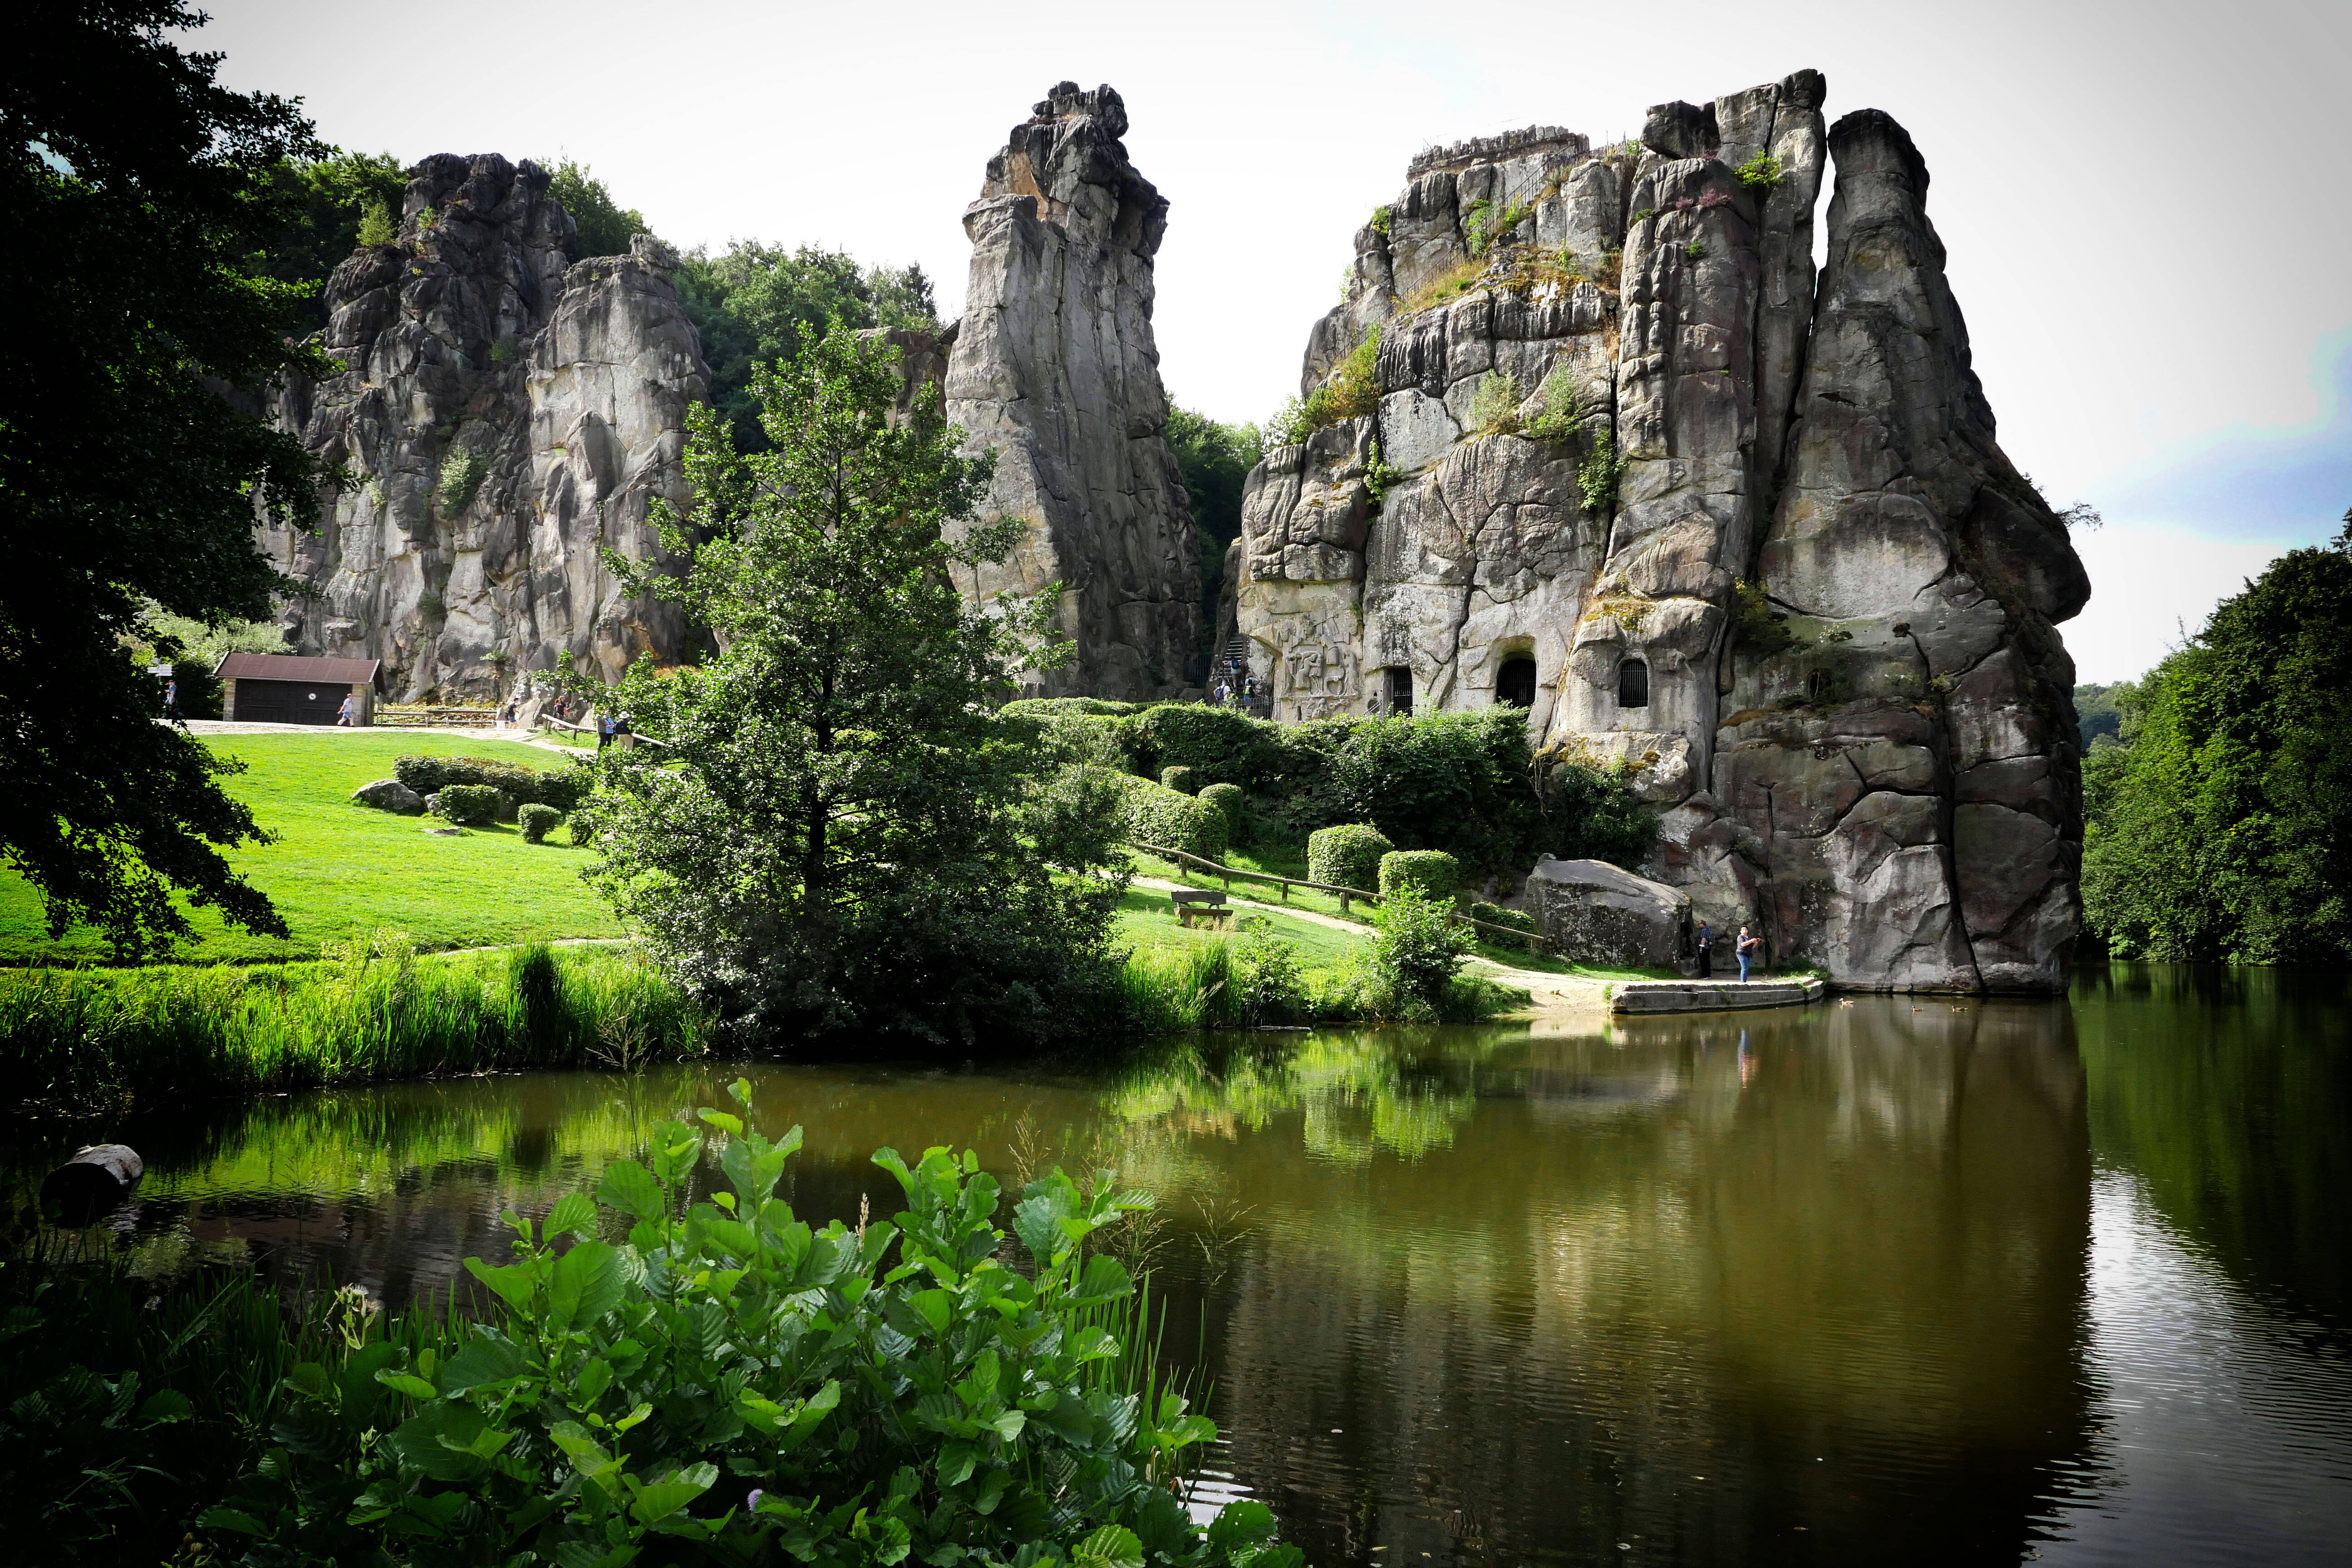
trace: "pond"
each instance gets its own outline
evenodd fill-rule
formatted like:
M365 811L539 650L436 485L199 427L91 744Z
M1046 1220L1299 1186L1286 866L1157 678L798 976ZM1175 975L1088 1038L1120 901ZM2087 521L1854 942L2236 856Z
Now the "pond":
M809 1130L787 1194L805 1218L895 1213L897 1187L866 1158L877 1147L971 1146L998 1173L1107 1164L1162 1199L1157 1225L1123 1244L1150 1261L1168 1310L1167 1354L1213 1385L1211 1494L1264 1496L1315 1563L2343 1563L2352 1524L2352 1002L2338 978L2120 964L2088 970L2067 1004L1857 997L1790 1012L1553 1025L1268 1034L1213 1039L1098 1077L816 1067L749 1068L761 1122ZM351 1283L394 1300L446 1293L467 1256L502 1254L499 1209L540 1210L638 1147L648 1120L717 1102L738 1068L692 1067L639 1076L543 1075L299 1095L119 1129L151 1163L138 1203L107 1222L146 1271L250 1258L278 1279ZM62 1139L16 1143L16 1200Z

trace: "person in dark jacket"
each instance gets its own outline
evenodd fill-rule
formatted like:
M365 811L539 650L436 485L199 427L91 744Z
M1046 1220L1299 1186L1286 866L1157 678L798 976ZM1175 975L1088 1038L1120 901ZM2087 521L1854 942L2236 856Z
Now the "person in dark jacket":
M1696 937L1696 977L1704 979L1711 977L1712 942L1711 928L1706 921L1702 921L1698 926Z

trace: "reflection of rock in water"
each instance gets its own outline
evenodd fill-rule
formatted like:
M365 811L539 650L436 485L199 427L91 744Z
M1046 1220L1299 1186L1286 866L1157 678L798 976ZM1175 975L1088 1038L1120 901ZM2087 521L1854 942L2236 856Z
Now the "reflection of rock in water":
M2063 1008L1872 1000L1853 1007L1715 1025L1667 1018L1620 1022L1610 1037L1536 1041L1481 1063L1476 1111L1446 1149L1342 1172L1310 1158L1274 1125L1234 1157L1259 1181L1259 1244L1234 1284L1226 1334L1211 1356L1238 1478L1276 1498L1312 1562L1454 1554L1448 1519L1475 1514L1493 1560L1606 1560L1622 1540L1689 1562L1744 1562L1775 1554L1801 1523L1818 1559L2016 1555L2038 1488L2085 1446L2077 1338L2084 1295L2088 1166L2081 1073ZM1743 1085L1738 1050L1743 1029L1755 1071Z

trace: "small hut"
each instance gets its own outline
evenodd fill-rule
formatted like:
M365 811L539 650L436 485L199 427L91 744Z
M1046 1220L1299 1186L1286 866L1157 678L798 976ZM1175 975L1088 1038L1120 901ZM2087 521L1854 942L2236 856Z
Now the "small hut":
M226 655L215 673L223 688L223 717L230 721L335 725L346 696L355 700L357 724L371 724L383 666L378 659L238 653Z

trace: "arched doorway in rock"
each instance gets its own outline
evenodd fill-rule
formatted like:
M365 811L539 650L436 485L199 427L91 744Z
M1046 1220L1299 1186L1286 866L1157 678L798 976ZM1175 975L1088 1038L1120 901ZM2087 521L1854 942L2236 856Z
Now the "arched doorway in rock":
M1618 705L1622 708L1645 708L1649 701L1649 672L1645 662L1640 659L1628 658L1622 662L1618 673Z
M1538 684L1536 663L1531 657L1520 656L1506 659L1496 676L1496 699L1498 705L1506 704L1524 709L1532 709Z

